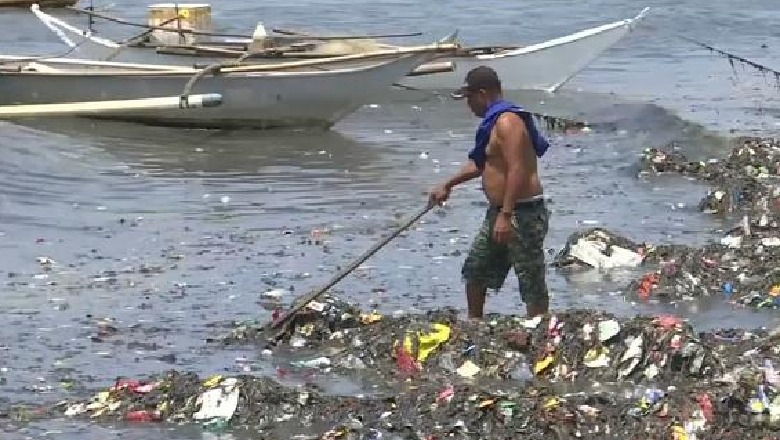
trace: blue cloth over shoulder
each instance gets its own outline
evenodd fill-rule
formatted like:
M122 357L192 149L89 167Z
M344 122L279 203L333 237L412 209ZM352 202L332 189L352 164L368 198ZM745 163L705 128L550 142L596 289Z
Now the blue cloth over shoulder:
M468 154L469 159L473 160L480 169L484 168L486 160L486 150L492 130L501 114L505 112L512 112L517 114L524 120L528 132L531 138L533 146L538 157L542 157L550 146L548 142L537 128L533 119L532 115L521 107L509 101L503 99L495 101L490 105L477 130L474 148Z

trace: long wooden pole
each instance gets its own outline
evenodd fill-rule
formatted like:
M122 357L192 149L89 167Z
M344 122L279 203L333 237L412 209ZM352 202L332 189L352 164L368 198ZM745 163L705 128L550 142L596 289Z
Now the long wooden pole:
M409 33L393 34L362 35L350 36L317 36L307 33L283 29L277 28L270 29L273 33L277 33L284 37L286 36L290 37L314 39L363 39L386 38L394 38L418 36L424 35L422 32Z
M215 107L222 104L222 96L218 94L200 94L187 96L186 100L179 96L144 98L139 99L83 102L76 102L49 104L10 105L0 107L0 118L6 119L48 116L62 116L99 113L117 111L163 109L187 109Z
M295 303L285 314L275 321L270 324L270 329L278 329L281 327L285 328L291 317L325 292L357 268L364 262L402 232L411 226L433 208L435 204L429 202L426 206L401 226L374 245L356 260L348 266L340 271L325 285L299 298ZM285 331L281 331L272 336L272 341L278 341Z
M432 45L416 47L401 47L391 50L385 50L373 51L356 54L333 57L324 59L293 61L284 63L247 65L234 67L227 67L221 70L224 73L254 72L267 71L271 71L303 67L307 67L338 63L348 61L365 60L387 56L426 53L444 53L456 50L458 45L450 43Z

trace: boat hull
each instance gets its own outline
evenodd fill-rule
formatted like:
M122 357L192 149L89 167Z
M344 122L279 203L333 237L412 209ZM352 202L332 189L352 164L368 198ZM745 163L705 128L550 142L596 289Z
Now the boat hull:
M90 118L122 120L155 125L198 128L228 129L243 128L264 129L288 127L313 127L328 128L388 90L393 83L410 71L431 58L432 54L413 54L354 70L346 69L335 71L241 73L202 77L191 89L191 94L207 94L216 93L222 95L222 105L215 108L135 110L92 113L83 115ZM149 74L117 75L82 70L65 74L38 72L0 73L0 105L57 103L64 102L137 99L162 96L179 96L192 75L184 74Z
M465 58L450 58L455 65L454 71L422 76L406 77L400 83L408 87L426 90L452 90L462 86L467 72L476 67L483 65L490 67L496 71L505 90L542 90L552 92L560 88L574 76L623 39L644 15L644 12L635 18L602 26L601 32L595 32L598 28L583 32L581 38L572 38L578 35L573 33L568 42L564 36L559 44L554 44L554 40L503 54L489 55Z
M470 69L482 65L489 66L498 72L505 90L534 90L555 91L624 38L646 14L650 8L645 8L636 17L614 22L536 44L495 54L441 59L440 61L451 61L456 65L453 71L404 78L399 82L408 88L426 90L452 90L461 86L466 74ZM117 43L91 36L87 37L72 26L60 20L36 11L37 15L48 27L60 29L60 38L74 49L69 56L90 59L103 59L114 54ZM186 66L219 62L227 59L191 57L184 55L156 54L153 49L124 48L113 60L127 62L142 62ZM261 64L275 61L263 60L251 60L247 62Z

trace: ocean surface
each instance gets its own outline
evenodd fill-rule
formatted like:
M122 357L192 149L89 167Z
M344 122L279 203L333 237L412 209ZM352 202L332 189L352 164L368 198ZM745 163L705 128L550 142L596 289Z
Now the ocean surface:
M322 284L387 233L423 207L427 190L457 170L471 145L477 121L463 104L421 94L418 102L377 102L351 115L329 131L226 132L170 129L101 122L0 123L0 379L0 404L27 402L52 403L71 394L60 382L70 378L89 390L110 385L117 376L142 376L176 368L205 374L242 371L238 359L246 359L259 374L271 368L252 347L224 350L205 344L205 339L219 335L224 322L270 318L267 290L281 289L283 303ZM743 4L721 0L588 1L532 0L522 2L445 0L370 2L351 0L276 2L225 0L213 4L215 26L224 31L249 33L260 20L268 26L340 33L425 32L412 41L429 42L457 29L466 44L531 43L635 15L646 5L652 8L646 20L630 35L554 95L524 92L509 95L532 110L586 121L609 130L549 134L554 146L542 161L542 175L552 214L547 246L552 257L573 232L599 225L637 240L659 243L701 244L718 238L718 230L732 226L696 210L708 187L676 176L647 180L635 177L641 149L676 142L694 158L727 154L731 137L742 134L774 134L779 128L776 79L741 67L679 38L682 34L773 67L780 40L775 28L780 12L774 1L757 0ZM457 189L447 207L428 214L419 225L393 241L331 291L385 313L449 306L466 309L459 268L484 212L484 200L476 182ZM564 276L550 269L548 276L554 309L599 308L623 315L672 312L687 316L697 328L777 325L776 313L740 309L719 298L684 303L638 302L621 291L640 272L618 271ZM2 439L217 439L202 430L151 426L99 426L65 420L22 427L0 425ZM27 11L0 11L0 52L11 54L53 54L66 47ZM487 310L524 313L512 274L502 290L488 299ZM129 0L95 5L110 14L144 22L147 3ZM129 36L137 30L99 23L102 36ZM118 333L96 339L100 322L110 322ZM327 382L332 392L359 392L348 384ZM85 28L86 18L61 12L69 22Z

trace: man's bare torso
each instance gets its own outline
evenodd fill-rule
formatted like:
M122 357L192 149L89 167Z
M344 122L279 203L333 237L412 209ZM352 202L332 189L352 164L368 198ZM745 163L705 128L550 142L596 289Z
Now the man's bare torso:
M496 138L495 128L494 128L486 149L487 158L482 175L482 184L486 195L491 206L501 206L503 202L507 168L500 143ZM523 160L524 166L522 170L521 183L517 191L517 201L528 199L544 194L537 170L537 160L530 136L526 136L521 151L524 156ZM514 114L505 114L501 116L512 115L513 123L525 125L522 119Z

